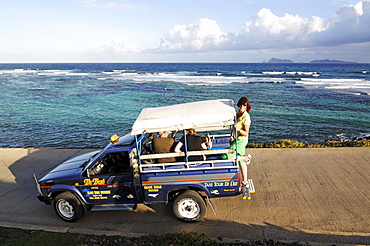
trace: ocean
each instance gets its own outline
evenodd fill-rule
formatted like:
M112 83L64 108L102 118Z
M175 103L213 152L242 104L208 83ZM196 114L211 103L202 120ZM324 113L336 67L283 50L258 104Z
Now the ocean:
M289 139L315 143L331 140L347 139L370 136L370 64L327 64L213 63L67 63L35 64L0 64L0 147L6 148L19 147L102 147L109 143L108 138L114 134L122 135L130 132L131 127L142 108L170 105L180 103L213 99L233 99L236 103L241 96L247 96L252 104L251 116L252 120L249 139L250 143L261 143L283 139Z

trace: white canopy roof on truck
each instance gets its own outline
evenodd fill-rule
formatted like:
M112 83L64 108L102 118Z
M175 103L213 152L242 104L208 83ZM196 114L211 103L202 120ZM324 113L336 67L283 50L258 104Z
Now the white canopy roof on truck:
M234 124L235 113L236 114L233 100L227 99L220 99L216 100L211 100L194 102L154 108L144 108L139 115L132 128L131 134L134 135L145 133L150 133L162 131L172 131L193 128L198 131L207 130L216 130L227 129L229 126Z

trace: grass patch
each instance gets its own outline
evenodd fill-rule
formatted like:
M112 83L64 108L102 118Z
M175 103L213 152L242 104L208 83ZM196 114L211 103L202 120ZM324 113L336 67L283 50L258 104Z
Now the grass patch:
M211 238L206 237L204 233L169 233L161 235L151 235L138 237L111 236L68 233L59 233L42 231L15 229L17 228L8 228L0 227L0 245L5 246L38 246L42 245L51 246L76 246L105 245L103 246L116 245L134 245L138 246L145 245L160 246L169 245L200 246L217 245L216 241L209 239Z
M189 232L173 233L168 233L161 235L151 235L139 237L110 236L100 235L65 233L58 233L42 231L15 229L17 228L8 228L0 227L0 246L38 246L42 245L47 246L61 245L66 246L124 246L128 245L131 246L221 246L232 245L245 246L284 245L291 246L296 245L303 246L303 245L307 246L309 244L300 244L296 242L289 243L270 240L263 240L243 242L225 243L208 238L204 233Z
M13 228L6 228L0 227L0 245L5 246L22 246L20 245L35 246L46 245L50 246L71 245L75 245L75 240L78 235L74 234L66 234L50 232L41 231L25 230Z

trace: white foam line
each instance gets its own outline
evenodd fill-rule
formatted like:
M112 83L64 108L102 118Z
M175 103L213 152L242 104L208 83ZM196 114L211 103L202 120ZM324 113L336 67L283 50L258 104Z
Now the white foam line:
M369 89L370 87L362 86L353 86L349 85L347 86L344 85L340 86L327 86L324 88L329 89Z
M280 75L286 73L283 71L284 72L279 72L275 71L271 72L265 71L267 72L262 72L262 74L273 75Z
M107 75L116 74L120 72L107 72L103 71L102 74L109 74Z
M19 69L15 69L13 70L2 70L2 73L5 74L34 74L38 72L37 70L29 70Z
M37 73L37 75L42 76L56 76L63 75L67 75L67 72L41 72Z
M279 75L283 74L292 75L307 75L318 76L321 74L318 72L311 72L295 71L265 71L263 72L262 73L262 74L271 75Z
M309 82L299 81L295 81L296 84L312 85L323 85L328 83L322 82Z
M361 79L328 79L322 78L318 79L310 78L301 78L301 81L316 82L338 82L336 83L345 82L363 82L367 80Z
M68 72L64 75L75 76L86 76L90 74L88 73L76 73Z
M119 76L141 76L141 74L135 73L120 73Z

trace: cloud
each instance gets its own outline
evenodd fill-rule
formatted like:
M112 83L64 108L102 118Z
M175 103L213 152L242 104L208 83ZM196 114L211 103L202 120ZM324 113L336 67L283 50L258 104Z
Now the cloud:
M126 1L122 0L117 0L113 1L107 0L109 1L99 0L80 0L81 3L88 7L99 8L119 8L125 10L130 10L134 8L135 8L136 4L130 3ZM143 4L138 4L141 5Z
M227 34L223 33L220 28L216 21L208 18L201 18L197 23L188 25L177 25L171 28L165 37L161 41L160 45L159 50L174 51L201 51L212 50L220 48L224 44L228 42L228 38Z
M344 44L362 43L370 41L370 1L361 1L355 5L346 5L341 7L334 17L330 19L327 23L327 27L325 31L320 33L318 33L311 39L318 45L322 45L326 46Z
M306 18L298 15L286 14L282 16L277 16L269 8L263 8L256 13L256 15L246 20L243 27L239 33L224 32L215 20L208 18L201 18L197 22L190 24L175 25L163 36L158 47L154 49L144 49L134 44L134 42L123 38L116 38L104 43L89 49L87 52L92 55L100 56L121 57L122 55L139 54L151 54L200 53L226 51L232 51L236 52L258 50L262 52L265 51L294 50L298 51L311 50L325 50L325 47L346 47L346 49L353 49L357 45L364 51L370 43L370 0L363 0L354 5L343 5L332 18L326 20L317 16ZM98 0L92 0L93 4Z
M125 38L113 38L113 39L106 43L100 44L88 49L87 53L91 55L106 56L122 55L127 54L136 54L141 53L142 49L142 48L136 45L132 44L132 43L129 39Z
M230 50L274 49L301 48L329 46L370 42L370 0L363 0L354 5L344 5L337 11L336 15L326 21L322 18L317 16L306 18L296 15L286 14L280 17L275 15L270 9L263 8L254 16L245 21L243 29L238 33L227 33L223 32L215 20L204 18L194 24L184 25L177 25L171 28L166 35L162 38L158 52L196 52L207 51Z
M319 17L314 17L310 20L296 15L285 14L283 17L279 17L272 13L270 9L263 8L256 15L245 22L245 25L241 33L238 37L239 44L242 48L249 49L283 48L292 48L309 46L311 45L310 36L317 32L320 32L324 30L324 20Z

